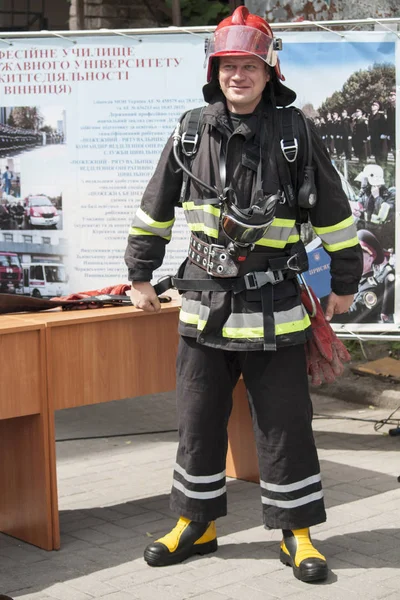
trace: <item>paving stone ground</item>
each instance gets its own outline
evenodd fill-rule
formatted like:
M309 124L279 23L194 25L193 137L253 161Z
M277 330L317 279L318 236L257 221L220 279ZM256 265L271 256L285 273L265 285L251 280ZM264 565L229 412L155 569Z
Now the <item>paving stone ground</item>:
M396 479L400 474L400 437L387 436L387 424L375 433L372 421L386 418L392 410L387 408L362 406L327 396L314 396L314 428L321 464L328 516L327 522L312 529L317 547L328 557L331 571L326 583L304 584L294 578L291 570L278 561L280 531L265 531L261 524L261 505L258 485L232 479L228 481L229 515L218 521L219 549L217 553L168 568L149 568L141 558L144 546L170 529L176 521L167 504L177 443L174 394L170 393L63 411L57 414L57 439L57 450L57 462L61 528L61 551L46 552L0 533L0 592L19 600L180 600L276 599L295 600L400 600L400 485Z

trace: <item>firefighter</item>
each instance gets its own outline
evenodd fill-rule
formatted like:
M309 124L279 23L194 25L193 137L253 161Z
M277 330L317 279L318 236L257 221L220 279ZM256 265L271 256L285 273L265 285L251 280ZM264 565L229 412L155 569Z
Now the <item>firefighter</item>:
M312 409L308 386L305 343L310 333L310 318L300 300L297 273L307 268L306 254L297 225L301 195L304 208L332 260L332 290L326 310L327 319L350 308L361 275L362 259L352 215L339 178L315 129L310 130L313 160L306 178L302 168L307 133L297 112L300 137L284 147L297 171L295 195L285 175L288 164L281 148L278 113L295 100L295 93L283 84L277 52L279 45L266 21L241 6L219 24L207 48L207 82L202 91L208 104L203 111L196 150L186 161L177 148L182 129L177 128L166 145L130 228L125 258L132 287L131 300L136 307L151 312L160 311L159 299L150 283L153 271L161 265L174 221L174 210L181 198L190 234L189 255L174 281L183 294L179 322L180 339L177 360L177 400L179 440L170 501L171 508L179 517L177 525L165 536L148 545L143 556L150 566L174 565L195 554L206 554L217 550L216 519L227 513L225 470L228 419L232 406L232 392L242 373L252 411L259 464L264 526L268 529L282 529L280 560L293 568L294 576L305 582L327 578L327 561L311 542L309 528L326 520L319 464L311 427ZM315 187L310 181L315 175Z
M393 88L389 93L387 109L386 108L387 120L388 148L392 153L395 158L396 144L395 128L396 124L396 88Z
M371 105L371 113L368 120L368 128L369 134L368 138L371 144L371 151L376 163L379 165L385 165L387 161L388 148L387 143L388 134L387 125L387 119L381 109L381 103L375 99Z
M352 142L354 149L355 156L358 158L359 163L367 163L367 146L368 130L367 123L360 108L358 107L353 115L353 127Z

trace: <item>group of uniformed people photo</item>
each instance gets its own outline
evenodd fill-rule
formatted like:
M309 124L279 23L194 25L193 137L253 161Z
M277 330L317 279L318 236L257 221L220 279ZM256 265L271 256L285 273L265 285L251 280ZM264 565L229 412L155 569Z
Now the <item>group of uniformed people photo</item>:
M395 87L390 93L385 104L378 100L374 100L366 111L363 107L358 107L350 114L346 108L331 111L314 117L314 123L332 158L344 158L348 160L357 159L360 163L365 163L372 158L377 165L385 165L389 157L394 161L395 143L395 118L396 92Z

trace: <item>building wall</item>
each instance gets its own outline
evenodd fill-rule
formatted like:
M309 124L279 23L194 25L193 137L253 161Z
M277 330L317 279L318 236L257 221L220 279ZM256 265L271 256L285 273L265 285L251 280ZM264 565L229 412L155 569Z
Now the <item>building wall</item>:
M245 5L253 12L267 18L268 22L291 22L303 18L307 20L320 21L326 20L349 19L381 18L400 17L400 4L399 0L307 0L245 0Z
M165 4L163 0L159 2L152 0L145 2L141 0L85 0L84 4L85 22L85 29L96 29L103 28L116 29L137 28L156 27L161 25L165 19ZM70 11L70 29L77 29L77 12L76 8L77 0L71 0Z
M27 22L26 12L28 9L32 12L42 12L42 0L1 0L0 3L1 10L6 11L11 11L12 7L17 12L23 12L24 14L14 16L14 23L12 23L12 19L10 14L0 14L0 27L4 30L11 30L12 26L17 27L23 30L27 30L26 26ZM47 19L49 30L69 30L69 9L70 5L69 0L45 0L44 5L44 15ZM28 30L39 30L39 20Z

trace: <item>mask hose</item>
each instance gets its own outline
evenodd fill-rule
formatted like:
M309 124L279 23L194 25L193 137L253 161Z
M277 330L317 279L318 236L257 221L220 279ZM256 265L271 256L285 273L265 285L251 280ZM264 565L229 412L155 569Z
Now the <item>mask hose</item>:
M217 194L217 198L222 202L223 198L221 194L219 194L217 188L211 186L194 175L187 169L181 160L178 153L178 147L180 144L181 139L180 130L180 123L178 123L173 134L173 149L174 157L178 165L189 177L195 181L204 188L213 193L213 195Z

